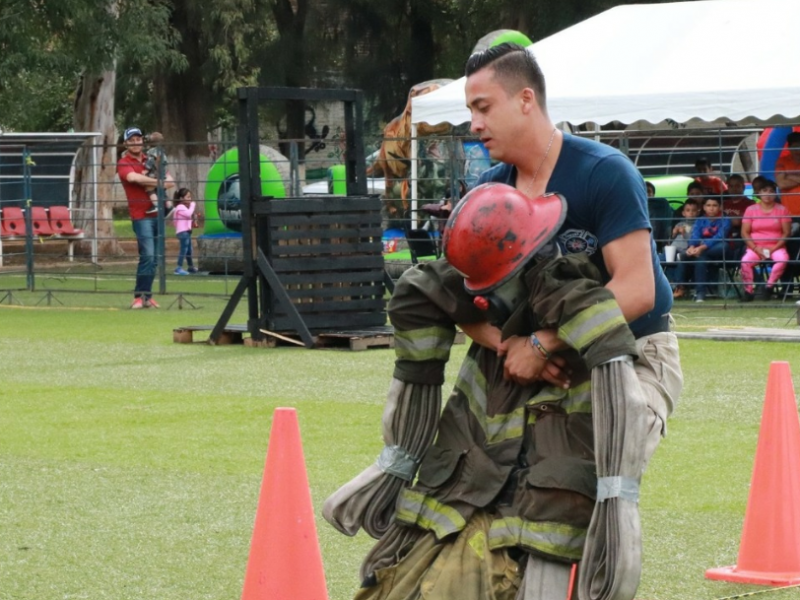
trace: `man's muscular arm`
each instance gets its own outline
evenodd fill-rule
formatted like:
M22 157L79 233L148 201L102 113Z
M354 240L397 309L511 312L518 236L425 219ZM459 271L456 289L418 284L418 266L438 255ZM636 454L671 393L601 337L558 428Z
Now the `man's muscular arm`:
M631 232L605 245L602 250L604 262L611 278L605 287L612 292L627 322L631 322L650 311L655 306L655 277L651 258L650 235L646 229Z

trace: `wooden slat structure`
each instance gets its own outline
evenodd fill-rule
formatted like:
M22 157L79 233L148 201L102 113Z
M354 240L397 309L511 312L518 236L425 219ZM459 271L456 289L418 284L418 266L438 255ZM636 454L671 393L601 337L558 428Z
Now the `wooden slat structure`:
M265 341L265 331L298 335L306 347L315 347L315 335L326 330L359 329L386 325L384 289L391 281L385 273L382 254L379 197L367 195L363 132L363 96L361 91L299 88L242 88L238 90L239 112L237 139L239 163L244 273L208 339L213 344L220 340L239 301L247 294L248 314L247 328L253 345ZM321 100L343 102L345 118L345 170L346 196L305 196L279 199L261 196L259 133L259 103L270 100L301 102Z
M299 199L262 199L254 203L253 212L256 220L271 231L264 254L296 310L312 334L324 330L381 326L386 324L380 215L380 200L376 197L351 197L310 196ZM295 330L294 317L276 300L274 290L265 290L264 328L278 332Z

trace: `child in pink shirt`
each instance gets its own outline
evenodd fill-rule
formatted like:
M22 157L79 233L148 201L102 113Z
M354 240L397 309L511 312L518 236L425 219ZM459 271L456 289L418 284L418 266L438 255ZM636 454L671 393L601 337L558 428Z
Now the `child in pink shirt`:
M174 272L177 275L188 275L191 273L195 273L199 270L193 265L192 256L192 241L191 237L192 233L194 214L196 206L190 190L186 188L180 188L174 193L175 206L172 215L177 237L180 243L180 247L177 262L177 267ZM183 269L184 258L187 260L188 271Z
M741 234L747 249L741 261L741 274L745 292L743 301L748 302L754 300L753 271L756 264L768 260L773 262L773 267L762 293L762 299L770 299L775 283L779 281L786 268L789 258L785 243L789 235L791 226L791 216L788 209L775 201L777 197L777 185L769 180L761 189L759 195L761 202L747 208L743 216Z

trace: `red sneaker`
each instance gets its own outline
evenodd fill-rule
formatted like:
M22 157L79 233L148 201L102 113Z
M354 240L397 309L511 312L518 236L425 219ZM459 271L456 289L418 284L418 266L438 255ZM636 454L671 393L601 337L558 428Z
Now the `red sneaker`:
M160 306L152 297L144 301L144 306L147 308L156 308L156 309L160 308Z
M141 309L144 307L144 303L142 298L140 297L136 297L131 304L130 308L133 309Z

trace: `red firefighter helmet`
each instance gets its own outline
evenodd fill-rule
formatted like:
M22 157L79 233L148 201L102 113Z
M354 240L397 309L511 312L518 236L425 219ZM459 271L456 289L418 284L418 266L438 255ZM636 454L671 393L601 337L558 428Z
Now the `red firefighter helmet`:
M473 189L457 204L447 222L443 236L443 251L449 263L465 277L465 287L472 294L488 293L510 280L556 233L566 217L566 200L560 194L547 194L534 199L529 198L512 186L500 183L485 183Z

